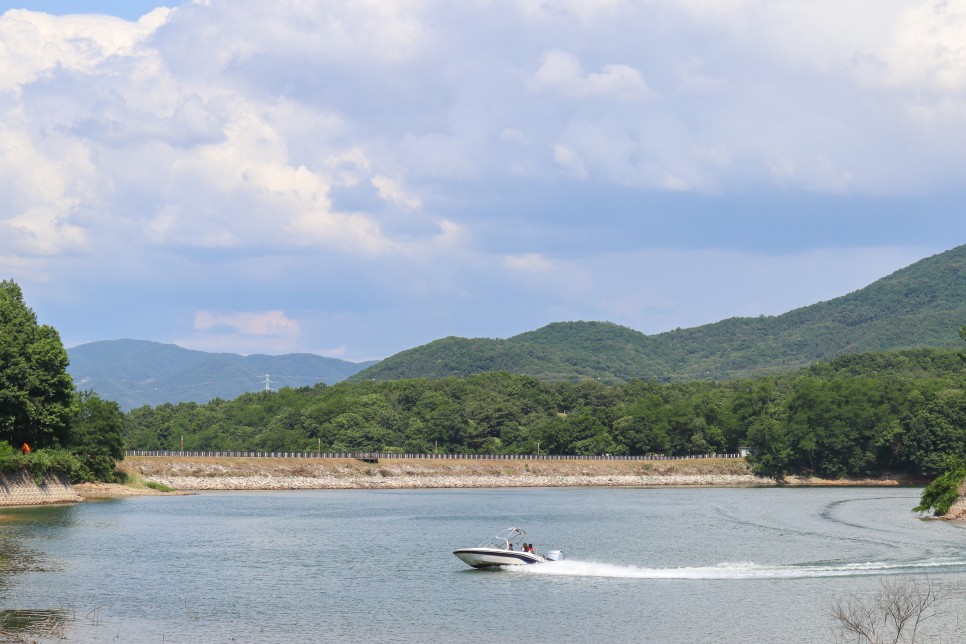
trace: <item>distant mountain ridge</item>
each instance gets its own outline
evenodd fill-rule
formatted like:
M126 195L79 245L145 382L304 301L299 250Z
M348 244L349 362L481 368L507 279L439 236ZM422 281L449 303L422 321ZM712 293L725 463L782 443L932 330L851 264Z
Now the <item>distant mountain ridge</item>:
M232 399L243 393L262 389L268 373L271 388L307 386L351 380L461 377L489 371L504 371L550 381L596 379L608 384L640 378L673 381L696 379L727 379L774 374L850 354L927 347L961 348L958 327L966 322L966 244L915 263L850 294L774 316L729 319L702 326L649 335L609 322L559 322L506 339L446 337L396 354L380 362L355 363L309 354L291 354L279 356L208 353L155 342L128 340L94 342L69 349L70 372L79 390L91 389L127 410L140 406L191 401L202 403L215 398Z
M727 379L776 373L852 353L926 347L961 347L957 328L966 321L966 244L913 264L852 293L775 316L727 319L716 323L649 336L609 322L559 322L506 339L474 339L447 337L394 355L355 374L351 380L460 377L487 371L505 371L550 380L599 379L603 382L619 382L637 378L666 380Z
M274 356L213 353L185 349L177 345L138 340L123 339L88 343L67 350L70 362L68 369L78 390L92 389L104 398L117 401L124 411L145 405L155 406L168 402L206 402L214 398L233 399L242 394L264 388L267 374L270 388L311 386L321 382L332 385L349 377L374 362L356 363L304 353Z

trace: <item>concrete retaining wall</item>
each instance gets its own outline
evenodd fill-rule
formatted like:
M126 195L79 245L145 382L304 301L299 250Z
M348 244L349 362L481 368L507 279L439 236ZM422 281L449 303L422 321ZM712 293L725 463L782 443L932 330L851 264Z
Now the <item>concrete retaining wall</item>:
M77 502L82 500L71 485L66 476L53 474L47 474L39 486L34 482L32 475L27 472L6 472L0 474L0 506L14 506L71 503Z

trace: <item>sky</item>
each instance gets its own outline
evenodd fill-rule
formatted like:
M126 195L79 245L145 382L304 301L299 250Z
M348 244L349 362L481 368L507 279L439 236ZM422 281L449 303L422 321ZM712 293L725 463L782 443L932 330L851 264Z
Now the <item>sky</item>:
M774 315L852 292L911 263L966 243L966 1L834 0L329 0L325 2L240 0L39 2L0 2L0 277L18 282L40 322L57 328L66 346L130 337L240 354L306 352L355 361L378 359L445 336L506 338L559 320L607 320L650 334L742 316Z

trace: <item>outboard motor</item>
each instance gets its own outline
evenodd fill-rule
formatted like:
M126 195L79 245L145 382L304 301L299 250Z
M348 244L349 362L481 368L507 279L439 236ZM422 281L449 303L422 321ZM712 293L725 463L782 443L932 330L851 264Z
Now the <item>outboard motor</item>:
M560 550L551 550L546 553L545 558L549 561L559 561L564 559L564 553Z

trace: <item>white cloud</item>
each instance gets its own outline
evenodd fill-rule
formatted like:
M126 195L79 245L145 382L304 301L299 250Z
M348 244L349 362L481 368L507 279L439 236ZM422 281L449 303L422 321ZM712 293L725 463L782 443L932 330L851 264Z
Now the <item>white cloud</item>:
M421 202L418 198L408 195L399 183L390 178L382 176L376 176L371 179L371 183L377 190L379 197L396 205L405 210L413 210L417 209L421 206Z
M554 268L554 263L538 253L527 253L527 254L507 256L503 258L503 265L511 270L532 273L542 273L551 272Z
M533 91L545 91L557 93L568 98L578 99L602 97L623 101L641 101L650 97L651 92L640 71L624 64L608 64L603 66L600 72L594 72L585 75L580 60L573 54L555 49L545 53L540 67L534 74L528 86Z
M0 16L0 40L4 45L0 50L0 89L17 91L25 84L43 78L45 74L66 71L82 74L91 73L113 57L137 55L137 48L169 18L170 9L159 8L144 16L137 22L128 22L118 18L93 15L77 15L57 17L42 13L23 10L10 10Z
M70 209L69 205L51 203L49 207L40 206L31 208L5 220L0 220L0 231L4 231L4 237L15 240L15 246L24 253L40 255L51 255L84 247L88 239L82 228L62 220Z
M546 320L556 314L605 318L610 311L632 326L652 324L634 310L635 293L671 311L659 319L671 327L729 312L726 301L685 306L701 284L680 278L680 296L640 282L634 258L613 259L614 278L597 271L608 262L607 243L651 249L694 243L727 247L807 247L781 221L805 216L773 204L819 193L828 198L892 195L912 199L962 191L966 143L966 2L705 0L627 2L620 0L490 0L467 3L421 0L403 2L207 0L153 12L135 23L103 16L54 16L13 10L0 16L0 265L24 280L96 284L126 305L97 299L100 310L125 310L142 324L181 324L206 305L206 292L228 292L258 311L290 310L304 299L344 314L343 334L389 325L406 306L412 333L459 332L508 298L518 297L520 320ZM709 211L740 224L745 214L719 209L719 198L768 194L774 215L743 240L723 229L719 239L679 230L678 192L698 194ZM193 346L304 347L302 336L284 334L284 323L276 335L194 329ZM785 267L722 256L736 285L759 269L780 274ZM171 291L186 299L176 313L143 295ZM858 255L837 261L839 274L820 274L836 289ZM344 346L343 337L324 337L309 346ZM822 241L847 233L821 232ZM364 356L388 351L368 346Z
M35 142L22 129L23 116L12 111L0 117L0 191L5 196L0 208L0 252L14 250L27 254L51 255L63 252L72 252L85 246L88 239L84 229L73 220L75 211L89 195L83 181L93 179L95 171L83 146L54 134L44 140Z
M883 64L870 67L867 71L868 77L875 81L895 86L924 89L941 95L951 93L961 96L966 92L966 2L951 1L920 3L909 7L897 16L895 33L879 53Z
M438 233L433 237L433 241L441 247L456 247L465 242L465 231L455 222L448 220L441 220L436 223L438 227Z
M258 352L282 353L297 350L301 337L300 325L298 321L288 317L281 311L266 311L219 313L199 309L194 316L195 334L173 341L181 346L206 351L223 351L247 354Z
M299 335L299 321L288 318L280 311L238 312L223 314L202 310L196 312L194 324L195 328L202 331L207 331L220 327L225 327L244 334L292 337Z
M580 180L587 179L589 175L585 165L578 152L567 146L558 144L553 147L553 159L569 177Z
M959 2L931 8L893 3L770 3L752 0L707 3L493 2L460 7L430 0L408 3L355 2L265 4L213 1L153 12L137 22L94 16L54 16L15 10L0 16L0 85L13 91L0 100L5 146L0 150L9 244L42 253L89 247L135 218L151 244L242 249L296 245L352 254L402 253L432 238L432 222L441 218L429 202L454 204L461 190L480 190L519 177L540 181L570 180L664 191L725 191L762 185L830 192L906 191L960 181L953 168L966 157L966 104L961 99L960 35L965 11ZM334 191L354 188L352 204L343 208ZM509 44L497 48L487 34L504 29ZM521 38L504 24L519 11ZM677 31L670 41L654 25Z
M508 280L517 288L522 287L528 291L539 292L544 295L551 293L567 302L571 302L578 298L587 296L593 289L590 273L583 267L571 261L550 258L539 252L504 256L500 261L502 268L506 271Z
M524 14L531 18L543 19L550 18L556 19L573 17L584 23L592 21L597 18L613 16L619 9L621 5L626 4L626 0L518 0Z

